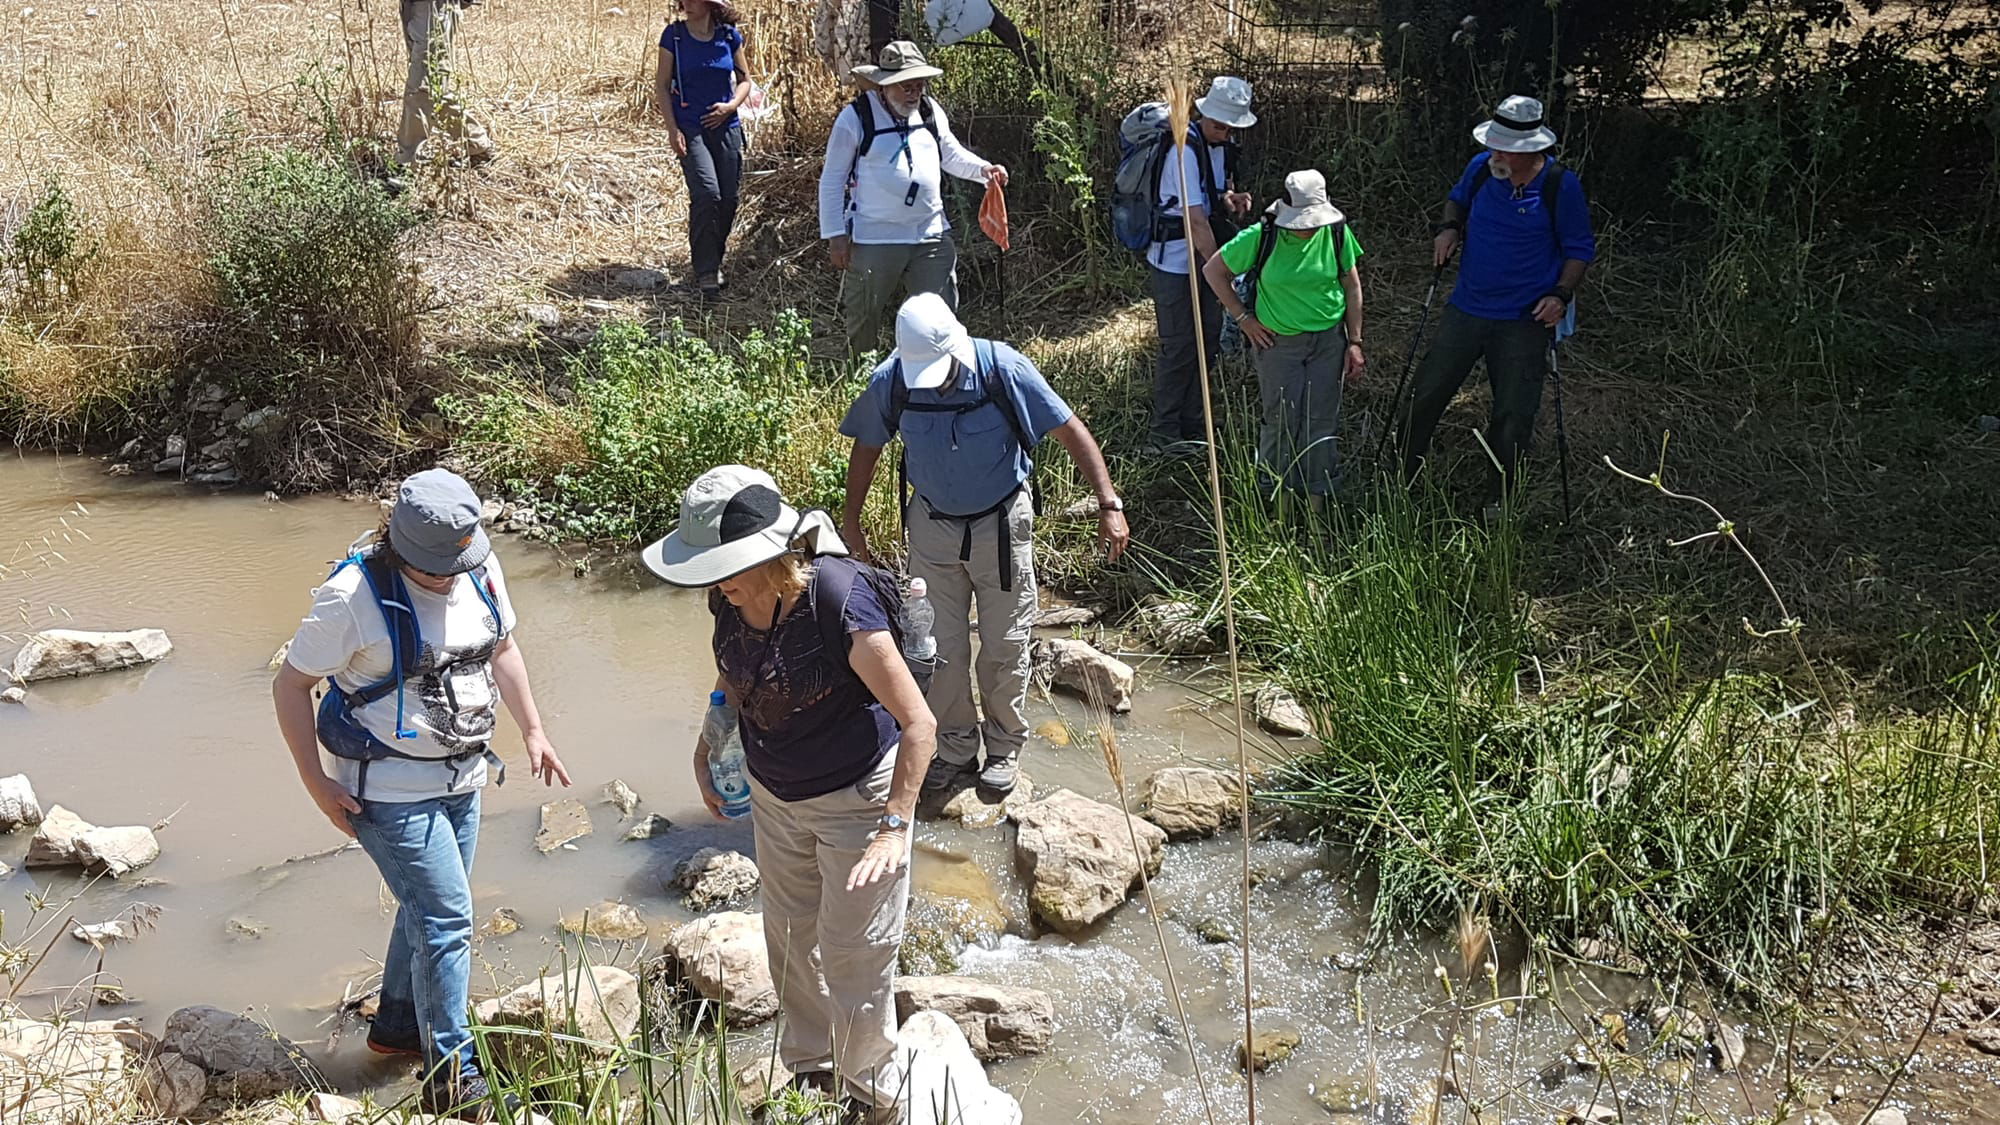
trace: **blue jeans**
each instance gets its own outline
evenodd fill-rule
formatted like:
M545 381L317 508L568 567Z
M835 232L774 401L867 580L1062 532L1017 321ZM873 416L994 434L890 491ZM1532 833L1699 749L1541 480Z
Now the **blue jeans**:
M480 817L479 792L406 803L362 801L362 813L349 818L361 845L375 863L399 905L385 960L376 1031L385 1040L417 1038L425 1045L426 1070L435 1070L441 1060L456 1057L461 1074L471 1077L478 1069L468 1025L470 954L474 925L470 877Z

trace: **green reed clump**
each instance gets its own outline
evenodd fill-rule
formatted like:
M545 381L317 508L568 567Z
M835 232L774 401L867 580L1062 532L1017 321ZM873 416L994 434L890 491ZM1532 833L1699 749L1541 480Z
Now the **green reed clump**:
M1378 878L1372 912L1379 932L1441 925L1467 911L1486 913L1528 935L1577 948L1587 939L1611 939L1661 968L1688 969L1754 993L1802 981L1827 938L1864 938L1881 919L1911 909L1943 913L1989 879L1981 845L2000 784L1999 649L1952 684L1952 706L1920 718L1856 719L1799 688L1808 678L1735 670L1690 685L1676 678L1663 635L1657 663L1615 671L1565 666L1517 583L1523 547L1511 520L1488 530L1451 517L1435 498L1388 489L1324 518L1261 491L1251 466L1231 471L1230 541L1236 555L1238 619L1248 651L1298 694L1318 721L1319 746L1285 768L1267 798L1305 811L1325 841L1354 850Z

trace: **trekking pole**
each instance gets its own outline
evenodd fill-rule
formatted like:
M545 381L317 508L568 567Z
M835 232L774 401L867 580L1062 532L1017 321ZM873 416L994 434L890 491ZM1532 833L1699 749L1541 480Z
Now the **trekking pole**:
M1558 343L1555 331L1551 330L1548 352L1548 368L1553 383L1556 429L1559 460L1559 473L1565 525L1571 521L1572 512L1569 484L1569 453L1567 441L1563 399L1563 386L1558 359Z
M1389 406L1388 417L1374 453L1374 462L1379 467L1389 435L1393 431L1397 407L1412 373L1418 349L1422 340L1437 289L1440 283L1444 267L1440 263L1435 269L1423 303L1418 324L1412 337L1404 365Z

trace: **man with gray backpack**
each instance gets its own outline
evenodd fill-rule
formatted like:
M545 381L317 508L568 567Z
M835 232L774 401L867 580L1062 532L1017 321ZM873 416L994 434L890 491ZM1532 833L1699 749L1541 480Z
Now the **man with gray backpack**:
M923 579L936 614L937 665L927 697L938 724L937 749L922 788L929 803L967 786L976 769L978 788L995 795L1012 791L1027 730L1025 716L1028 644L1038 611L1033 548L1033 448L1046 435L1062 443L1097 500L1099 543L1115 561L1130 538L1122 508L1095 438L1025 356L1000 342L973 339L937 294L910 297L896 316L896 351L878 367L842 422L841 432L854 440L846 481L841 537L860 559L871 558L861 518L883 447L899 436L904 446L898 489L912 578ZM976 605L980 640L977 668L982 721L972 693L971 613Z
M1205 438L1199 376L1200 356L1205 352L1212 364L1218 353L1223 316L1207 286L1191 290L1190 277L1235 231L1230 217L1247 217L1253 201L1236 188L1236 131L1255 125L1250 85L1239 77L1215 77L1209 91L1194 104L1198 115L1192 122L1176 168L1170 106L1160 102L1146 103L1128 113L1120 128L1121 157L1112 199L1112 225L1119 242L1146 258L1160 344L1148 447L1162 451L1192 451Z
M1463 241L1464 250L1457 281L1430 349L1418 369L1401 429L1404 477L1411 481L1422 467L1439 420L1477 361L1484 360L1493 392L1486 441L1500 468L1490 474L1485 503L1487 518L1497 517L1529 445L1541 400L1544 371L1557 341L1574 331L1574 295L1596 253L1587 200L1576 175L1558 164L1552 155L1558 137L1546 126L1541 102L1515 95L1503 100L1491 119L1474 128L1473 137L1485 150L1473 157L1449 195L1434 243L1434 264L1441 270ZM1558 425L1561 419L1560 381L1556 389Z

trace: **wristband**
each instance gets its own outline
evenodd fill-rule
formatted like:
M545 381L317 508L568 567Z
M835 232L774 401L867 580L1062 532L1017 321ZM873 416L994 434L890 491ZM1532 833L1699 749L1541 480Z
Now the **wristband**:
M1116 512L1121 513L1125 510L1122 499L1114 497L1109 501L1100 501L1098 507L1100 513Z
M1566 306L1573 302L1573 295L1572 291L1560 285L1552 287L1544 296L1555 297Z
M1434 234L1440 234L1448 230L1463 234L1464 227L1462 221L1456 220L1445 220L1434 225Z

